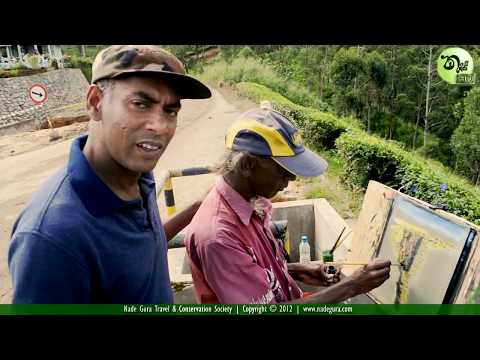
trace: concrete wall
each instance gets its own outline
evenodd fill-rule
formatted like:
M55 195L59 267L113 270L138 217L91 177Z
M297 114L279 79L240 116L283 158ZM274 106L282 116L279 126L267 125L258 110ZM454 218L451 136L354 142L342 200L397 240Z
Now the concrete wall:
M311 258L315 260L315 223L313 202L306 203L296 201L292 202L284 202L274 203L276 207L274 209L272 219L275 220L288 220L287 231L288 229L290 248L290 258L291 262L298 262L300 257L299 252L299 247L301 240L301 236L306 235L309 239Z
M88 87L88 83L80 69L59 69L35 75L0 79L0 135L8 133L17 132L21 130L27 130L36 128L41 122L45 121L47 116L52 117L58 109L67 105L78 103L85 101L86 91ZM37 83L43 84L46 87L48 95L47 101L41 106L35 104L28 95L28 91L31 86Z
M348 225L325 199L311 199L307 200L303 200L273 203L273 220L288 220L288 228L290 244L290 257L292 262L299 262L299 247L302 234L309 236L309 242L312 260L322 260L322 251L331 249L339 235L344 227L346 228L344 232L345 239L335 252L335 261L346 259L350 244L351 234L351 229Z

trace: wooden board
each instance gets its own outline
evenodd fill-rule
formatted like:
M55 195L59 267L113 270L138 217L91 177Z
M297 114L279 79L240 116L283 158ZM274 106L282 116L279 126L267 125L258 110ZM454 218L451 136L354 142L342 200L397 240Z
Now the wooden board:
M478 234L469 260L467 264L467 270L460 289L456 299L454 303L462 304L470 303L469 302L475 291L480 285L480 250L479 239L480 233L477 228Z
M375 257L375 253L378 247L392 202L396 194L395 190L385 186L382 184L374 181L370 181L367 190L362 206L359 218L356 225L349 253L346 261L361 261L368 262ZM345 275L349 275L357 269L354 267L345 267L343 271Z

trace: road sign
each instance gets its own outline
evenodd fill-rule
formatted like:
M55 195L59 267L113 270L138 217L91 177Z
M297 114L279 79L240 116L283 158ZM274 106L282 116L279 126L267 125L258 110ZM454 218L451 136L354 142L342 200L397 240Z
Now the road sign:
M48 98L48 94L45 86L41 84L33 84L29 89L28 94L31 99L35 104L40 105L44 103Z

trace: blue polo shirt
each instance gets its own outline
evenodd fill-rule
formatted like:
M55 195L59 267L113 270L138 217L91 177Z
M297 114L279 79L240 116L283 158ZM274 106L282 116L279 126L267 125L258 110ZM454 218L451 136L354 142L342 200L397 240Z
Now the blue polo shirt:
M95 173L82 152L87 136L85 135L73 140L68 165L49 179L33 197L14 224L8 258L13 285L13 303L105 303L134 304L172 303L173 299L168 272L167 255L167 242L157 206L154 177L151 173L144 173L139 180L142 199L131 201L124 201L111 191Z

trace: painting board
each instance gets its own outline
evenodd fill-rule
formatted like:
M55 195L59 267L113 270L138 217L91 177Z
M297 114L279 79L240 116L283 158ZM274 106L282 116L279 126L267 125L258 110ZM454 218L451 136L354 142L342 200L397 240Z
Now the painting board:
M371 181L368 187L353 239L348 259L355 261L369 261L377 257L389 259L393 262L406 261L407 266L403 268L392 266L390 279L369 294L378 303L441 303L447 298L454 302L465 303L474 283L478 283L478 270L480 254L477 238L470 235L479 228L459 217L441 210L434 211L429 204L401 193L377 182ZM466 242L471 246L467 250ZM348 275L356 269L350 269Z
M392 210L378 252L378 257L388 259L396 263L403 263L405 266L392 266L390 274L390 278L380 287L370 292L379 302L391 304L400 303L416 303L441 304L444 298L470 231L469 227L455 223L426 208L419 205L403 197L397 197L392 206Z

